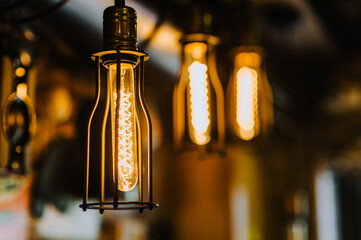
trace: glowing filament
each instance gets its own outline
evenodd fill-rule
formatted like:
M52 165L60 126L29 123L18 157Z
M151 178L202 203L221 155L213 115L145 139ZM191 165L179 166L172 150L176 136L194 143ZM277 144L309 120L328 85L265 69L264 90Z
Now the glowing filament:
M125 192L132 190L136 185L138 176L137 169L137 150L136 146L137 140L136 135L135 114L134 91L134 79L132 65L128 64L121 64L121 77L119 89L121 90L117 93L116 72L116 64L110 66L110 71L112 98L112 120L113 142L113 159L117 164L118 177L117 182L119 190ZM116 107L119 103L119 108Z
M130 98L130 94L125 94L124 89L122 89L120 96L120 103L119 118L117 119L118 123L116 131L117 131L118 144L117 148L118 148L117 154L119 177L118 187L123 191L127 191L131 190L132 179L132 175L134 163L134 156L133 147L134 143L132 137L133 134L132 129L131 113L130 106L131 108Z
M250 140L257 135L258 113L258 86L257 71L247 67L243 67L238 70L236 77L236 118L238 130L236 132L239 137L244 140Z
M202 64L198 61L194 61L188 68L189 75L190 101L190 115L191 119L190 134L191 140L198 145L202 145L207 144L210 140L210 119L209 92L209 88L207 78L207 66L204 64Z

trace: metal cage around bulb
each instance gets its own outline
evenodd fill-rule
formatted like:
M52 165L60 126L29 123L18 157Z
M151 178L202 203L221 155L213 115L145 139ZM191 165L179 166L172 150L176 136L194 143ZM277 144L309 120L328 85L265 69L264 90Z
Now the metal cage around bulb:
M96 97L95 103L88 124L87 157L85 167L85 175L83 203L80 206L84 211L88 209L99 209L101 214L105 210L124 210L137 209L141 212L145 209L152 209L159 206L153 200L152 161L152 131L150 115L145 104L143 92L144 70L144 63L149 57L143 52L135 50L117 50L100 51L91 57L97 62L97 74ZM134 74L134 113L135 135L133 143L137 152L132 152L137 157L136 169L138 177L136 185L138 186L138 198L129 201L120 198L119 182L121 170L119 165L116 161L116 156L120 156L120 151L121 141L125 144L123 139L117 135L118 139L112 134L116 133L120 133L115 131L122 128L122 120L120 114L122 110L122 96L118 95L115 99L115 103L112 110L111 88L109 75L106 85L101 78L105 71L111 71L105 67L110 63L115 70L115 80L117 83L117 93L119 93L120 86L123 76L124 66L132 65L132 70ZM108 118L109 114L112 119L115 115L115 122L111 124L112 132L111 142L112 150L110 154L107 150L107 144L109 141L106 131ZM92 186L100 186L98 200L97 202L88 196ZM92 164L99 166L98 160L100 160L100 174L96 174L97 180L91 175L92 171L90 171ZM100 131L101 138L100 145L91 139L92 131ZM103 115L100 128L96 126L94 120L99 111ZM100 149L100 159L98 159L91 154L91 149ZM113 182L106 176L109 172L113 172ZM101 95L106 91L106 97L103 102ZM112 155L112 161L109 161L109 155ZM105 85L106 89L100 89ZM109 195L112 195L108 201ZM110 115L110 110L113 111Z
M181 52L181 68L178 81L175 87L173 97L173 113L174 141L175 149L179 151L198 151L203 149L207 152L223 152L225 143L224 100L224 95L222 85L218 77L216 65L215 51L215 47L219 42L218 38L212 35L200 33L185 34L181 40L182 47Z

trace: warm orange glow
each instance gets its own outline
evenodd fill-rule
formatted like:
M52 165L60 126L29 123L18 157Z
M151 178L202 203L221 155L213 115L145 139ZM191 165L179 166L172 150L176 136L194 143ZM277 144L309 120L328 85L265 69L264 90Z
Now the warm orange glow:
M72 97L68 89L67 89L63 87L59 87L53 91L51 99L50 98L51 104L51 109L49 109L49 116L53 116L51 117L56 121L61 122L65 122L69 120L73 114L74 107Z
M27 97L27 85L24 83L19 84L17 85L16 94L17 97L23 100Z
M35 35L29 30L25 30L24 33L25 38L30 41L34 41L35 39Z
M211 122L210 115L210 87L208 75L208 68L205 62L206 47L208 47L203 43L191 43L186 45L185 50L189 55L191 60L188 68L187 68L189 75L188 87L189 91L188 98L188 114L189 130L190 138L195 144L200 145L204 145L208 143L211 139L210 132L210 126Z
M8 124L8 125L13 126L23 126L25 121L24 116L22 113L16 112L18 113L10 114L8 116L8 120L7 118Z
M268 82L266 73L263 71L262 58L262 50L256 46L244 46L239 48L239 52L235 55L234 70L227 91L228 98L230 119L229 123L232 127L234 134L239 138L243 140L248 141L253 139L262 133L263 136L267 136L271 131L273 124L273 100L271 87Z
M195 60L188 69L190 82L189 81L190 91L190 100L191 104L190 108L191 112L191 120L193 131L192 139L196 144L203 145L210 141L210 137L209 130L210 124L209 101L208 93L207 70L207 66Z
M138 180L137 161L137 149L136 142L137 144L135 116L135 97L133 65L126 63L121 63L121 75L120 86L117 86L116 75L116 64L108 65L108 76L111 95L111 114L113 149L113 161L116 161L118 168L118 177L117 181L119 190L124 192L131 191L136 185ZM116 114L117 104L119 104L119 112ZM115 118L118 114L118 119ZM117 90L119 87L119 93Z
M31 62L31 58L28 52L24 51L22 51L20 55L20 60L22 64L23 65L27 67L29 66Z
M254 52L242 52L236 55L235 61L236 65L241 66L255 67L259 67L261 63L261 57L258 53Z
M25 75L26 71L23 67L19 67L15 69L15 75L18 77L23 77Z
M173 128L174 146L176 150L186 151L201 150L206 148L215 152L222 151L225 143L224 94L222 85L218 77L216 63L214 47L219 41L215 36L200 34L187 34L182 37L182 64L179 79L175 86L173 96Z
M247 67L243 67L238 70L236 78L236 113L237 129L236 133L241 139L246 140L250 140L257 134L256 127L256 123L258 120L258 75L256 71Z

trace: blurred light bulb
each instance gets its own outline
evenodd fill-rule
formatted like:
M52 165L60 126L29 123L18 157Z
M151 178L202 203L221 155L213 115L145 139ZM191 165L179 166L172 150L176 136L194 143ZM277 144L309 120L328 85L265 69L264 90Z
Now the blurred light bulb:
M121 63L121 72L120 83L117 83L117 67L115 63L107 64L108 72L108 79L110 88L111 110L111 120L113 144L112 152L113 160L116 164L118 173L118 179L116 179L119 190L125 192L130 191L134 188L138 181L137 158L137 145L136 124L135 107L134 66L128 63Z
M20 54L20 60L22 65L26 67L28 67L29 66L31 62L31 58L28 52L24 51L23 50Z
M25 76L26 72L25 68L21 67L17 67L15 70L15 73L16 77L21 77Z
M64 122L62 123L69 121L71 118L74 112L74 103L71 94L68 89L67 89L63 87L58 87L52 92L51 97L49 101L52 104L49 104L48 110L48 114L47 114L53 121L60 122Z
M257 128L258 118L258 75L256 71L247 67L243 67L238 70L236 78L236 116L237 128L236 133L241 139L246 140L250 140L258 134Z
M188 69L190 82L189 81L190 100L190 104L191 128L192 126L191 133L192 139L196 144L201 145L207 144L210 140L210 132L209 134L210 127L209 98L208 94L209 92L208 88L207 75L207 66L195 60Z
M25 38L30 41L34 41L35 39L35 35L29 30L25 30L24 33Z
M222 85L218 77L215 54L215 47L219 41L215 36L199 33L184 35L181 40L182 46L182 64L179 78L175 86L173 96L173 115L174 147L178 150L183 151L206 150L210 153L222 152L224 149L225 138L224 113L224 94Z
M189 132L190 138L196 145L205 145L211 140L210 131L210 126L211 122L210 117L210 87L208 75L208 68L206 64L206 54L207 46L203 43L190 43L185 46L185 53L188 54L191 59L188 69L189 76L188 87L188 112Z
M24 100L27 96L27 84L23 83L21 83L17 85L16 92L16 96L21 99Z
M229 83L228 89L229 103L230 123L236 136L243 140L248 141L253 139L261 133L266 135L268 131L273 124L273 107L272 92L266 76L262 70L262 59L261 50L256 47L247 46L241 47L241 51L235 55L234 70L231 81Z

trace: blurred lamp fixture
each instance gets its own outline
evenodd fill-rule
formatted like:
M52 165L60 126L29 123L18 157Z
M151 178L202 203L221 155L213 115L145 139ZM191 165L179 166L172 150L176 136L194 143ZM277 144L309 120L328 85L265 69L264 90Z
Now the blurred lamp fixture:
M152 177L152 134L150 116L145 104L143 95L144 63L150 57L137 48L136 19L136 13L134 9L124 5L124 1L116 1L115 5L107 8L104 12L103 32L104 36L104 51L96 53L91 57L97 62L98 67L97 74L98 75L95 105L88 124L87 155L85 167L85 185L83 202L80 206L83 210L90 209L99 209L101 214L105 210L139 209L140 213L145 209L152 209L159 206L153 202ZM105 110L101 130L101 145L96 147L91 138L92 121L95 113L99 108L102 78L104 71L107 76ZM89 170L94 160L90 153L93 148L100 149L100 174L94 177L99 177L100 193L99 202L88 202L89 192L94 183ZM111 164L106 163L105 147L106 143L106 128L109 109L111 118ZM135 189L138 184L138 198L133 201L127 201L119 200L119 195ZM112 187L113 196L111 201L106 201L105 196L107 181L106 173L112 173ZM112 169L110 171L106 170L106 166ZM142 153L146 147L146 154ZM146 141L142 136L147 136Z
M262 60L263 60L262 50L258 47L254 46L243 46L235 50L234 67L228 87L227 93L229 102L228 106L229 116L229 121L233 133L239 138L246 141L251 140L260 134L267 134L272 126L273 124L273 103L272 92L263 68Z
M10 152L6 169L12 173L23 174L26 172L25 154L25 148L30 138L36 132L36 117L34 107L31 99L28 94L27 75L31 59L27 52L22 52L20 56L14 62L13 76L14 82L14 91L10 94L5 102L2 114L2 125L5 137L9 144Z
M196 29L193 29L190 34L185 34L181 40L181 67L178 81L175 86L173 98L174 138L174 142L176 150L189 150L195 147L199 149L203 147L207 150L223 150L225 138L224 127L224 96L222 86L218 77L217 72L215 54L215 47L219 41L217 37L204 33L203 29L210 24L211 16L206 13L196 13L195 18L202 19L196 23L202 22L198 30L196 24L191 26Z

